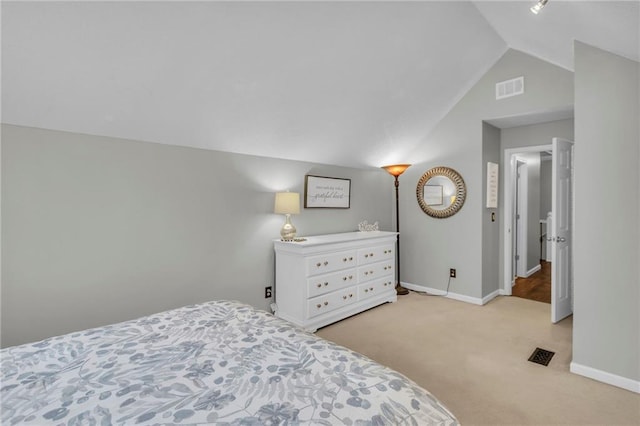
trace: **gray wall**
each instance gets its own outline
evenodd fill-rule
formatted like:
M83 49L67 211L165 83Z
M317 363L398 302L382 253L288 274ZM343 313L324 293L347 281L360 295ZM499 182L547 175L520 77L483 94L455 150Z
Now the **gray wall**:
M540 167L540 219L546 219L548 212L550 212L552 208L552 162L550 157L542 157ZM566 139L573 140L572 137Z
M444 289L447 283L449 267L458 269L458 278L452 280L450 292L476 298L481 298L497 287L495 283L482 283L486 271L499 269L498 260L494 257L486 258L483 265L483 223L485 206L483 176L486 172L486 166L483 162L483 120L561 108L573 104L573 73L515 50L509 50L479 80L460 100L428 136L421 141L418 149L408 157L415 163L401 178L401 231L406 231L402 239L402 281L421 286ZM427 216L418 206L415 189L422 174L433 166L447 166L456 169L464 178L468 192L466 201L459 213L447 219L437 219ZM525 76L525 94L495 101L495 83L519 76Z
M529 271L540 264L540 244L539 240L540 230L540 225L538 212L540 211L540 162L539 153L528 156L527 162L528 174L528 193L527 208L528 212L527 219L527 257L526 270Z
M549 212L551 212L552 206L552 162L550 157L542 157L540 167L540 209L539 214L541 220L546 220ZM542 259L547 259L546 241L544 241L542 247ZM544 229L546 235L547 229L547 225L542 229ZM574 140L571 138L565 138L567 139Z
M361 220L379 221L382 229L392 230L393 180L383 169L363 170L226 153L22 127L2 125L2 346L6 347L62 333L120 321L179 306L214 299L237 299L267 310L270 301L263 298L265 285L273 285L274 263L272 240L278 237L284 216L273 214L274 192L287 190L303 193L305 173L352 179L351 209L305 209L291 219L301 235L354 231Z
M574 46L575 58L575 118L576 130L575 167L575 277L573 362L588 367L617 375L636 381L640 380L640 261L640 155L638 118L640 114L640 64L584 44L576 42Z
M501 150L542 145L552 145L552 137L561 137L573 140L574 130L574 119L565 119L560 120L517 127L502 129L501 134Z
M502 225L501 217L499 214L502 199L498 198L498 208L486 208L487 190L487 162L500 163L500 141L501 133L499 129L487 123L482 124L483 133L482 140L483 152L482 163L484 171L482 174L482 189L483 193L482 218L482 294L487 295L498 290L499 276L500 271L495 267L499 262L499 231ZM492 222L492 212L496 220Z

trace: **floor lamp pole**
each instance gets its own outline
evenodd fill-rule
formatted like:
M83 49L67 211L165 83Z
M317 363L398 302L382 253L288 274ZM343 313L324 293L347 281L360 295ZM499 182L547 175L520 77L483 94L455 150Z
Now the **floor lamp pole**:
M381 167L384 169L395 178L395 190L396 212L396 230L397 234L396 239L396 274L397 280L395 288L397 295L405 295L409 293L408 289L402 287L400 277L400 230L399 207L399 182L398 178L411 164L397 164Z
M396 272L397 280L395 288L397 295L405 295L409 293L408 289L402 287L400 277L400 230L399 207L399 183L398 176L394 176L395 178L395 186L396 208L396 230L397 234L396 243L396 264L397 262Z

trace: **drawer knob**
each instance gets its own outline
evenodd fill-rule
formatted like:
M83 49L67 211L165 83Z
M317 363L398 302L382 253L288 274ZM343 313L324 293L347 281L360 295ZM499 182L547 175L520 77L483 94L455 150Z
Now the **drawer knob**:
M370 271L370 274L373 274L374 272L375 271Z
M370 253L370 257L373 257L374 255L374 253Z
M344 278L343 276L343 281L346 281L347 279L346 275Z
M328 304L327 300L326 302L325 300L324 305L327 306Z
M372 287L371 286L370 291L373 291L375 289Z
M324 264L326 267L328 265L328 261L325 261Z
M367 254L366 253L364 257L367 258L370 256Z
M325 287L328 286L328 282L325 282L324 285Z
M321 288L322 286L321 282L320 284L319 282L317 285L318 288Z
M345 256L345 258L343 258L343 262L346 262L348 260Z
M344 294L343 299L346 300L347 298L346 294L345 296Z
M347 278L349 278L349 280L353 279L353 276L351 275Z
M349 294L349 297L352 298L353 296L353 294Z
M319 267L321 266L321 263L317 263L316 266Z
M365 272L364 274L367 275L370 273L366 271Z
M364 290L366 294L369 290L367 289L366 289Z
M353 257L349 257L349 261L352 261L353 259Z
M316 306L317 308L321 308L322 305L321 304L317 304Z

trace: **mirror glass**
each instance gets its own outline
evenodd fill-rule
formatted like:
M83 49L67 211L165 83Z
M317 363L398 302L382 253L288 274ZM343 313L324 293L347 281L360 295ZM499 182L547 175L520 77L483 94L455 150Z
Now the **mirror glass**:
M417 197L420 205L424 212L433 217L439 218L443 218L451 216L457 212L463 205L466 195L466 188L463 178L454 170L447 167L436 167L427 171L420 180L417 187Z

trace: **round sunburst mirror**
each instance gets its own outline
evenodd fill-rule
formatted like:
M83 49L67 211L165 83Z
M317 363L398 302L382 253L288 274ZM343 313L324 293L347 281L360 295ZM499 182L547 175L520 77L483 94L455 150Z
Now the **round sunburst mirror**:
M448 167L439 166L430 169L424 173L418 183L416 191L418 202L423 211L428 215L435 218L446 218L451 216L458 212L463 206L466 196L466 186L464 180L457 171Z

